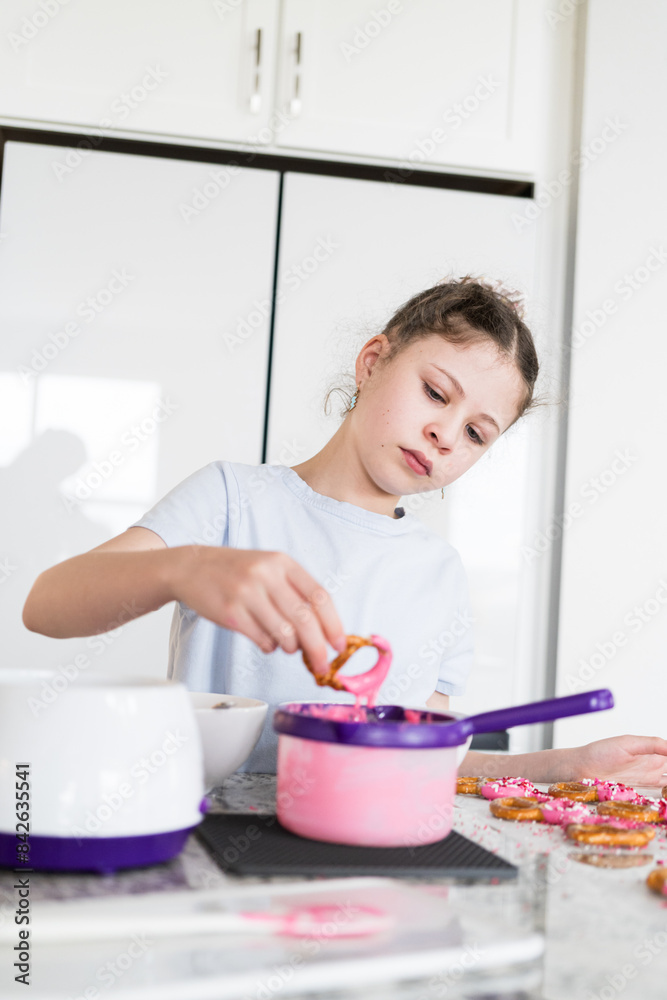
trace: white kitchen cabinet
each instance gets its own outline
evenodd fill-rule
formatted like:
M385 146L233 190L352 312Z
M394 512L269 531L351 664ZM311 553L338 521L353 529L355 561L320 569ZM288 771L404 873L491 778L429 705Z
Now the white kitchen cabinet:
M278 103L290 113L290 124L276 136L277 145L332 153L343 152L401 161L406 172L425 164L525 172L534 171L542 133L540 112L545 70L544 54L549 41L542 0L386 0L337 0L284 0L280 43Z
M45 0L39 5L29 0L5 0L0 11L0 30L4 46L0 69L0 117L31 122L80 126L95 136L119 130L179 137L201 137L253 144L266 143L270 137L264 130L272 112L275 45L278 8L276 0L218 0L194 3L174 0L86 0L82 3Z
M277 315L274 336L270 405L268 461L276 462L288 443L301 462L319 450L339 426L340 395L332 395L333 411L329 418L322 413L325 394L331 386L353 387L354 361L360 347L383 327L400 303L446 276L479 275L521 290L533 305L533 278L536 265L536 232L517 234L510 217L521 208L520 199L289 173L285 179L282 214ZM467 695L455 704L464 711L486 709L533 698L530 686L535 664L522 661L534 620L525 611L524 600L533 590L532 569L520 555L525 533L538 512L527 509L529 469L537 467L535 456L543 449L540 424L529 417L511 429L465 477L445 490L444 503L439 492L404 498L403 505L459 549L470 579L477 637L477 656ZM424 636L424 644L433 641L446 648L447 638Z
M667 420L664 385L667 360L664 313L667 294L667 205L664 194L667 135L664 128L664 55L667 44L667 6L644 0L629 6L621 0L592 0L588 13L581 149L582 172L578 194L578 223L572 331L571 374L564 517L554 526L563 548L558 647L557 694L609 687L615 696L615 709L556 722L555 746L576 745L622 733L666 736L662 700L667 642L667 518L662 431Z
M93 0L68 4L47 0L37 7L29 0L6 0L0 11L0 33L6 38L4 59L0 62L0 121L79 128L93 137L117 133L231 143L284 152L314 152L394 161L406 175L423 165L533 174L545 136L543 109L549 51L555 39L545 17L545 0L323 0L219 0L194 4L179 0Z
M170 608L141 619L110 639L73 639L57 643L24 630L20 610L31 584L41 569L92 547L122 531L184 477L214 459L261 462L269 345L269 312L274 266L279 178L273 171L239 170L233 174L211 164L95 151L75 170L58 181L52 165L65 154L64 148L7 142L4 156L0 226L0 405L2 409L0 556L8 568L0 595L4 664L55 668L82 654L93 668L165 676Z

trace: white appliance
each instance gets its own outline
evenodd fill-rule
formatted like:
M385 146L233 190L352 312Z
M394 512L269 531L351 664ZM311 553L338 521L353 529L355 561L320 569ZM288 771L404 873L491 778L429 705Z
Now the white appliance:
M185 686L169 681L74 673L70 679L60 672L3 668L0 672L0 866L12 868L110 870L167 861L181 850L190 831L200 822L204 795L202 750L196 719Z

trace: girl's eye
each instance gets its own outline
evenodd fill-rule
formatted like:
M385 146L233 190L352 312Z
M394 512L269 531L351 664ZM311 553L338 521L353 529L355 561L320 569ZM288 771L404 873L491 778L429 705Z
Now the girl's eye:
M422 383L425 392L428 398L438 402L442 402L446 404L447 400L445 399L424 381ZM478 445L485 445L484 441L475 429L471 425L467 425L466 431L471 441Z
M442 396L441 396L425 382L422 382L423 387L425 392L429 398L435 401L441 402L445 402Z
M466 429L469 436L472 441L477 444L482 445L485 443L477 432L471 425L467 425Z

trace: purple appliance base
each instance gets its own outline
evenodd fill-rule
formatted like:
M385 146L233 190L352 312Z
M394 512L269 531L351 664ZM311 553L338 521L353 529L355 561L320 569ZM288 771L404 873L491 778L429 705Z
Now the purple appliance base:
M20 871L42 870L59 871L92 871L100 873L111 873L123 868L152 865L170 860L182 850L189 835L197 825L185 829L153 834L116 837L89 837L85 838L29 835L29 850L24 861L19 859L16 833L0 833L0 868L8 868Z

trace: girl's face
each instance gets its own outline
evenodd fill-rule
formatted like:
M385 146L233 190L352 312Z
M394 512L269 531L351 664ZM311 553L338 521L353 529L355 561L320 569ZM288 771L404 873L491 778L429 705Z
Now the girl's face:
M507 360L489 340L463 346L453 344L434 334L414 342L388 364L376 364L378 357L388 354L389 343L385 335L377 335L364 346L357 360L356 372L360 393L354 411L353 431L362 463L370 477L383 491L399 496L439 489L455 481L479 459L516 418L525 387L515 364Z

